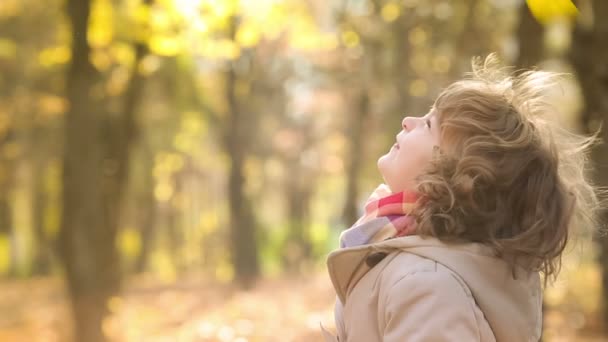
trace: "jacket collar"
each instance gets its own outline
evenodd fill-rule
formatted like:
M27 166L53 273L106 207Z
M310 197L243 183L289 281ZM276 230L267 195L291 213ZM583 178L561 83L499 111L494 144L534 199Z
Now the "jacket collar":
M474 298L486 317L498 339L512 336L514 327L530 340L539 337L542 324L540 278L538 272L528 272L518 268L516 278L507 263L496 257L489 247L476 243L446 244L435 238L423 238L419 236L407 236L388 240L373 244L340 249L331 252L327 259L328 272L336 293L343 305L357 283L372 267L365 262L370 255L377 253L390 253L396 251L403 251L436 261L459 275L471 290ZM505 316L511 321L508 326L504 324Z
M373 264L371 265L366 262L367 258L378 253L384 253L389 254L394 251L399 250L406 250L409 248L438 246L443 245L439 240L432 238L424 238L417 236L407 236L405 237L395 238L372 244L351 247L338 249L330 253L327 258L327 266L329 275L337 295L344 305L348 296L357 283L367 272L373 268Z

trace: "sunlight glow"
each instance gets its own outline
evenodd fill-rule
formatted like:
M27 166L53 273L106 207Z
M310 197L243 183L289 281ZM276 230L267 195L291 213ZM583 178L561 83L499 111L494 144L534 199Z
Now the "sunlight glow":
M174 0L174 5L179 14L186 18L191 19L199 16L199 11L201 6L202 0Z

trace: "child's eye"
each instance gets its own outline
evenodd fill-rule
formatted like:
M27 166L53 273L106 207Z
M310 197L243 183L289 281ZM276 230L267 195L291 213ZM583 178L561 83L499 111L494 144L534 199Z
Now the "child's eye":
M429 119L424 120L426 121L426 124L429 129L431 128L431 123Z

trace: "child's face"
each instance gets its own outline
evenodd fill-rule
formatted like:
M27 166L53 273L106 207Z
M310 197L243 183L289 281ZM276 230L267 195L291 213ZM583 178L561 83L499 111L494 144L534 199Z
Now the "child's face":
M424 169L429 163L431 159L434 146L439 146L439 129L435 111L436 110L432 109L423 117L405 117L402 122L402 130L396 137L397 143L393 145L388 153L378 159L377 166L386 183L391 189L393 193L405 190L413 190L415 187L415 179Z

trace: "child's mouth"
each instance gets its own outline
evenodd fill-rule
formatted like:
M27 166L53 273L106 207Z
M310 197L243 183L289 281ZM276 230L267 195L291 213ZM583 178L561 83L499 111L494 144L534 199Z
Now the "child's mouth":
M393 146L394 148L399 149L399 147L398 143L395 143Z

